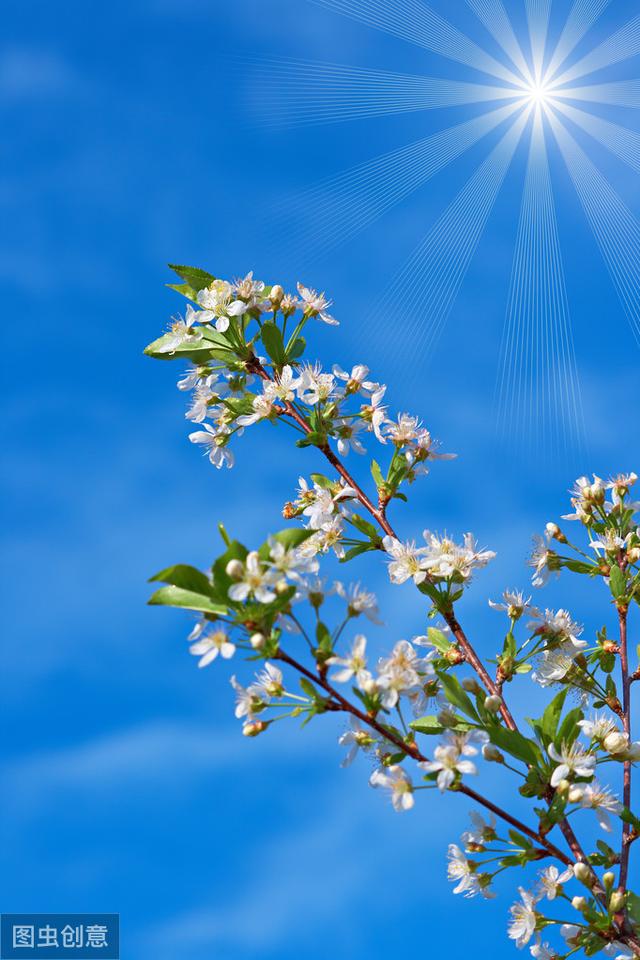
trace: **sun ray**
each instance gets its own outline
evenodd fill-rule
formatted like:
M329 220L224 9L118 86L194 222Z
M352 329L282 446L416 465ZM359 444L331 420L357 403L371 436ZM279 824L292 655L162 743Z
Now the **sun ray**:
M506 10L501 0L467 0L468 4L481 22L511 60L526 82L533 83L531 72Z
M541 86L543 79L543 68L551 8L551 0L525 0L525 5L530 36L533 70L533 78L535 85Z
M624 127L564 103L558 103L555 108L584 130L591 136L603 145L612 153L621 159L636 172L640 174L640 135Z
M596 167L556 115L550 113L549 118L557 142L586 216L601 251L612 280L637 341L640 345L640 224L605 177Z
M408 74L299 59L264 59L250 64L253 75L252 91L264 122L276 124L322 124L392 114L510 100L521 95L511 87L502 87Z
M514 257L496 393L498 404L498 427L511 447L527 446L530 451L545 451L556 458L571 439L580 448L584 440L583 416L570 321L568 301L542 117L542 112L539 108L534 119Z
M531 107L522 110L489 155L446 209L387 287L370 314L370 334L385 343L385 352L405 380L410 376L407 362L419 348L419 356L425 357L431 352L443 329L523 133L531 111ZM414 367L414 378L424 371Z
M455 125L400 149L374 158L315 185L287 202L287 212L297 210L304 225L301 233L294 228L281 231L287 235L287 250L298 254L303 240L309 257L314 259L335 246L345 243L361 230L375 221L386 211L413 192L503 123L521 107L516 103L491 111L464 123ZM309 238L306 220L309 210L313 210L314 222L313 236Z
M555 85L564 85L577 79L640 54L640 15L629 21L616 32L588 53L559 77L554 80Z
M506 67L472 41L463 33L419 0L405 0L401 3L390 3L386 0L308 0L317 6L321 6L422 47L442 56L461 63L510 83L518 84L518 78Z
M546 81L551 82L555 74L575 49L603 12L610 5L611 0L575 0L545 73Z
M613 106L634 109L640 109L640 80L629 80L625 81L615 81L603 84L583 86L558 90L554 88L553 95L556 100L566 100L583 101L593 103L602 103Z

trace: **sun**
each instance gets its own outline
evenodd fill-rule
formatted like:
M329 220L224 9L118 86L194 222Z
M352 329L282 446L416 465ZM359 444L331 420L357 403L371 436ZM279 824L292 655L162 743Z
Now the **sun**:
M547 105L550 94L550 88L542 82L534 82L527 90L527 95L531 102L536 105L543 106Z

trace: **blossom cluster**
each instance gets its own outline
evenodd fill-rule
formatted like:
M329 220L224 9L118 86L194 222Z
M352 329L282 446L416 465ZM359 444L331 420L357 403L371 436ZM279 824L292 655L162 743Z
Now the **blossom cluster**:
M185 317L146 349L151 356L192 362L177 387L191 396L186 418L201 427L190 435L216 467L233 465L231 441L259 423L286 424L296 432L298 447L312 447L328 462L327 472L303 476L281 512L290 525L251 550L221 531L225 549L206 572L179 563L152 578L162 583L149 602L198 612L188 643L200 667L244 656L261 664L250 681L231 677L243 733L254 738L280 722L300 718L304 724L326 713L345 716L339 739L345 766L364 754L372 787L386 791L396 812L412 811L421 792L462 795L491 815L472 812L472 825L449 850L448 875L459 895L494 897L494 877L513 867L532 876L509 911L508 936L539 960L603 953L618 960L640 957L640 897L631 889L629 864L640 823L632 808L631 779L640 751L632 733L631 692L640 675L628 638L631 615L640 603L640 504L631 498L636 474L578 480L570 493L572 511L562 518L583 528L578 543L553 521L533 543L533 587L542 587L552 575L569 571L604 587L611 623L592 634L567 609L544 608L521 590L509 590L488 604L507 619L506 634L491 638L490 658L481 658L459 621L457 604L475 574L496 557L469 533L460 540L426 529L419 542L396 534L388 511L407 498L406 488L437 459L446 459L421 421L410 413L390 416L385 385L372 378L365 364L327 369L305 358L304 328L312 318L336 326L327 297L299 283L295 294L247 277L230 283L196 268L174 267L183 282L173 287L188 300ZM381 625L377 599L362 583L329 582L323 571L329 553L345 564L368 552L383 558L391 584L420 591L428 618L408 641L392 635L382 656L361 625ZM529 802L527 819L521 819L469 784L488 782L497 766L512 776L519 809ZM517 719L509 704L510 686L527 674L548 700L540 717ZM350 463L367 455L369 441L388 454L384 471L375 458L368 465L374 490L368 493ZM575 831L583 823L602 832L594 850L583 847ZM557 907L568 903L575 914L571 924ZM547 939L556 927L556 946Z

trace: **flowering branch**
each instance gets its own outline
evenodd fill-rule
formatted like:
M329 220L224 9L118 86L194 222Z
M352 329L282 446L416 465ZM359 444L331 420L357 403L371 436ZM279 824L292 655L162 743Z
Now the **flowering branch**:
M251 551L221 530L225 549L207 573L180 563L151 578L162 583L149 602L195 611L200 615L188 639L201 667L241 652L265 665L248 687L231 678L244 735L257 736L286 719L302 717L304 724L327 712L348 714L351 727L339 737L350 763L359 752L376 759L370 786L388 790L396 811L410 810L419 790L462 793L489 814L487 821L476 812L460 846L450 844L448 874L458 894L490 896L494 876L511 867L531 869L541 858L554 860L510 909L509 936L540 960L604 952L620 960L639 955L640 898L629 886L631 846L640 833L640 820L631 809L631 768L640 758L640 744L632 741L631 688L640 671L629 664L628 621L631 606L640 602L640 531L630 490L637 478L634 473L609 480L579 478L572 493L573 512L564 519L578 521L589 539L585 548L572 543L557 524L549 523L532 556L535 587L564 570L604 582L618 611L618 640L610 639L605 628L588 641L567 610L539 610L520 592L508 591L490 606L506 614L508 623L493 679L456 617L456 605L475 573L495 557L467 534L462 542L424 530L424 546L400 540L386 514L393 500L401 500L435 460L446 458L418 418L405 413L389 418L385 386L371 380L366 366L327 371L305 360L305 328L312 319L334 326L327 297L299 284L296 296L246 277L231 284L197 268L173 267L182 282L171 286L188 299L187 311L145 352L160 359L188 359L193 365L177 386L192 396L186 417L199 427L189 435L216 467L233 466L235 440L256 423L284 421L297 433L297 446L318 448L337 475L302 477L295 498L284 504L284 518L300 521ZM376 597L359 584L329 586L316 576L330 551L344 564L367 552L383 552L393 584L413 583L444 622L409 640L399 640L374 669L368 665L365 634L348 637L359 617L378 623ZM504 766L515 775L518 795L534 803L535 829L468 786L479 759ZM552 694L541 716L519 726L505 701L504 687L526 674ZM590 853L575 835L575 817L592 809L603 831L612 832L611 816L622 823L619 851L600 840ZM379 444L387 466L369 461L378 497L372 499L345 460L350 453L365 456L367 439ZM622 801L596 775L604 769L621 771ZM553 915L555 900L569 901L579 917L573 925ZM556 926L565 945L560 953L541 938ZM558 827L573 854L565 854L549 837ZM285 651L284 634L299 639L301 654ZM282 670L293 672L302 692L292 689ZM568 882L582 885L571 899L564 891ZM568 694L578 697L579 706L568 707ZM337 687L349 683L353 699Z

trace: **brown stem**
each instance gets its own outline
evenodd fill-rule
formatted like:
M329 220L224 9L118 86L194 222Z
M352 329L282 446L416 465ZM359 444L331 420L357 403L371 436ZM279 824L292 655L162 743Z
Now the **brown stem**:
M499 696L501 700L500 712L506 726L511 730L517 730L517 724L501 695L503 690L490 676L458 621L452 609L442 611L443 616L465 657L482 681L486 689L490 694ZM327 444L320 449L345 482L355 490L358 500L378 523L383 531L391 537L398 538L393 528L387 519L385 511L376 507ZM566 818L559 825L577 859L587 862L586 856ZM305 433L310 433L311 429L304 417L300 415L291 402L283 401L283 411L292 418ZM264 381L272 379L256 358L250 365L251 370L257 373ZM360 714L361 719L367 715ZM344 704L349 704L345 699Z
M340 694L328 681L324 676L316 675L280 648L274 658L289 665L320 687L339 705L340 709L352 715L417 762L423 762L427 760L415 743L407 742L383 725L374 717L357 707ZM570 867L574 862L545 837L538 833L491 801L464 784L460 783L453 792L461 793L490 811L543 848L545 855L554 857Z
M628 611L626 606L620 606L618 610L620 641L620 657L622 680L623 706L623 714L622 719L623 729L630 743L631 739L631 682L629 674L627 629ZM629 839L631 832L631 824L624 822L622 829L622 840L619 885L620 892L625 892L627 887L628 873L631 846ZM628 810L631 806L631 762L626 760L623 767L623 803Z

